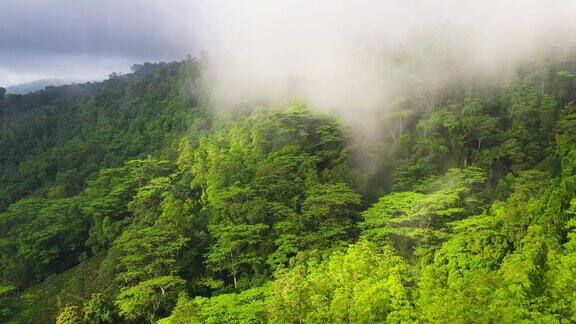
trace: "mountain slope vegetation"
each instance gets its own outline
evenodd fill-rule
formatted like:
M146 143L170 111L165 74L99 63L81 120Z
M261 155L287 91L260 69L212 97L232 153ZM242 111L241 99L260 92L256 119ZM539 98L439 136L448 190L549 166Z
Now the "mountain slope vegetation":
M487 84L482 82L451 85L439 92L409 97L385 108L377 116L383 135L360 140L347 123L328 113L317 113L299 99L223 113L210 105L200 63L192 58L181 62L135 65L131 74L113 75L104 82L49 88L28 95L0 95L0 321L19 323L77 323L364 322L576 322L576 266L576 63L569 55L567 59L539 60L521 67L507 82Z

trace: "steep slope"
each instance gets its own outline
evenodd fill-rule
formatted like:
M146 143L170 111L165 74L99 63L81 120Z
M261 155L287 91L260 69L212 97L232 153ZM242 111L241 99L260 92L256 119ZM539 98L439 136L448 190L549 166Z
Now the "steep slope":
M462 322L575 321L576 302L573 281L575 261L576 151L576 64L571 57L564 60L543 60L523 66L508 82L496 84L464 83L448 87L437 93L411 97L390 105L378 117L384 134L376 139L352 137L347 124L329 114L316 113L300 101L221 113L203 105L197 61L137 66L133 75L115 77L102 83L56 88L25 96L7 96L0 105L0 136L3 210L0 214L0 313L2 320L106 323L115 321L179 323L194 322L348 322L451 321Z
M31 194L38 196L64 197L76 194L81 190L87 179L94 177L100 168L119 165L128 158L150 154L161 155L169 151L173 143L195 118L204 118L205 113L198 105L198 99L189 88L199 73L198 63L191 61L175 63L148 64L137 67L136 72L123 76L116 76L101 83L91 83L50 88L30 95L8 95L0 100L0 180L3 185L0 191L0 210L5 209L8 204Z

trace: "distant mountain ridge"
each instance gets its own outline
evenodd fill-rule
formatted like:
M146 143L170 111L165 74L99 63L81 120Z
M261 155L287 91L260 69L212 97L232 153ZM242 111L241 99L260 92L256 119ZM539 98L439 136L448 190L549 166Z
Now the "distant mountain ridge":
M42 79L20 84L8 86L6 87L7 93L12 94L24 94L31 93L36 91L41 90L48 86L60 86L74 83L79 81L68 80L64 79Z

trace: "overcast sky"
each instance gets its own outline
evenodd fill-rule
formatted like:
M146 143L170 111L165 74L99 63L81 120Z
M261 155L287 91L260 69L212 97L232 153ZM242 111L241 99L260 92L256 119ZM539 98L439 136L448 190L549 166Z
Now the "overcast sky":
M56 78L85 80L105 78L112 71L128 71L131 64L152 61L182 59L188 54L195 55L189 29L158 7L174 1L130 0L0 0L0 87L45 78Z
M57 78L80 81L106 78L111 71L127 72L132 64L153 61L179 60L204 50L210 55L215 81L236 102L238 94L260 96L268 88L282 89L286 80L300 79L313 98L324 94L338 102L360 102L358 96L368 98L365 89L375 88L373 92L381 94L384 84L382 69L375 69L397 54L397 49L410 48L421 51L429 40L443 42L450 51L450 63L466 73L491 70L500 72L503 65L508 66L544 47L543 38L554 44L574 43L576 30L576 0L162 0L0 0L0 87L45 78ZM445 67L432 60L417 71L420 80L425 69L432 67L432 75L447 75ZM334 94L348 95L349 89L359 89L347 101Z

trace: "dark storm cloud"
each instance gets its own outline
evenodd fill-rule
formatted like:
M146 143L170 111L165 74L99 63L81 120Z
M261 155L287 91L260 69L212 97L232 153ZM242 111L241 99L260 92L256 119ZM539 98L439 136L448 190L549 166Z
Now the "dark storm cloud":
M0 4L0 85L39 77L62 77L80 79L103 76L112 69L125 68L131 64L147 60L151 61L179 59L192 52L187 28L178 28L162 10L158 10L159 2L143 0L4 0Z

